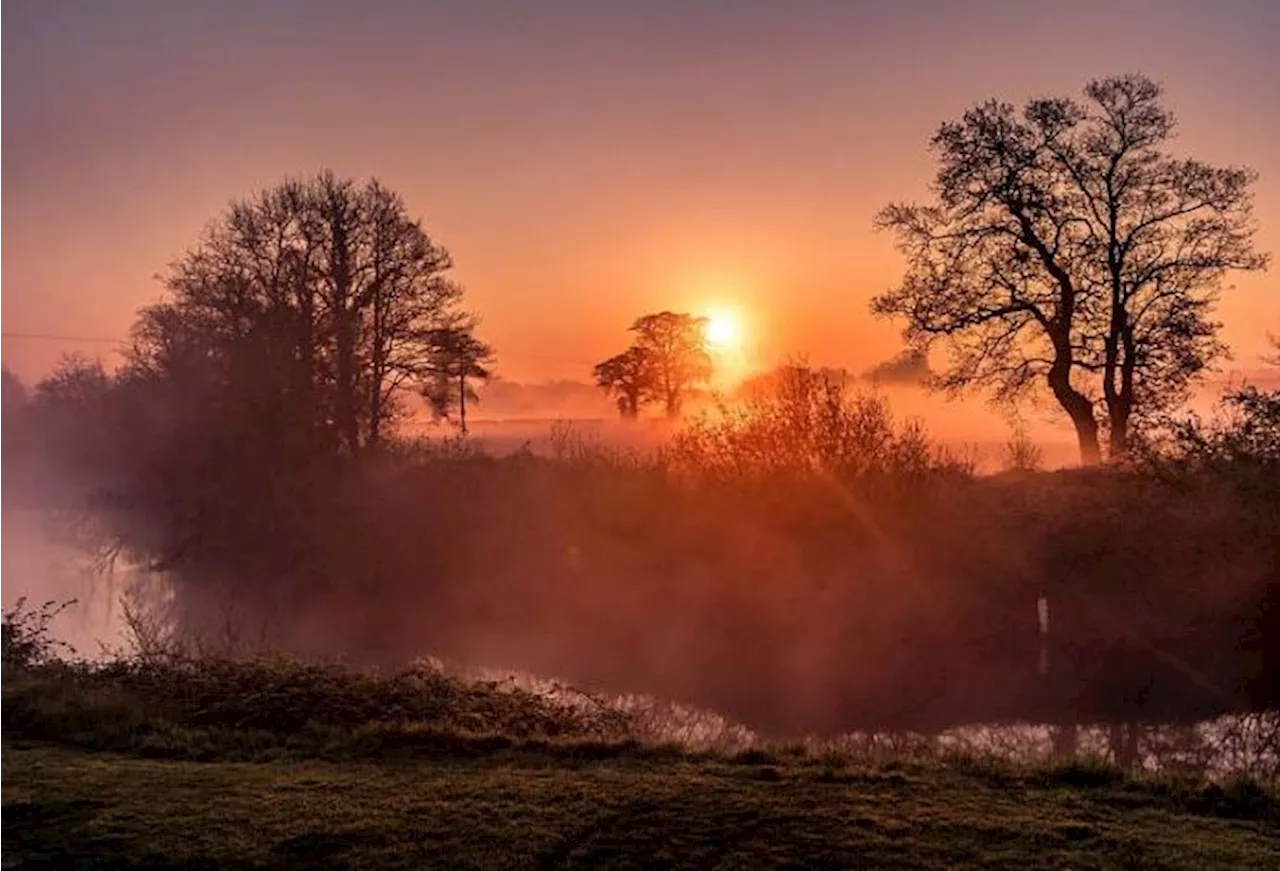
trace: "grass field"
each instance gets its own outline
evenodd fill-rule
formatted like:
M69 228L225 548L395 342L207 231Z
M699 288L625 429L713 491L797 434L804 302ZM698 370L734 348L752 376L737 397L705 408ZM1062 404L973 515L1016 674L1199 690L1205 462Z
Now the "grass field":
M78 665L49 659L40 624L7 615L2 715L3 868L34 868L824 868L1199 869L1280 867L1280 805L1273 791L1250 781L1129 779L1110 765L1085 761L1036 767L958 755L875 761L814 743L697 750L643 739L627 713L573 705L504 685L469 681L424 667L385 677L276 659L240 661L175 656Z
M470 758L444 757L374 761L202 762L154 760L6 740L3 752L3 865L8 868L131 867L242 868L561 868L584 867L679 868L1129 868L1134 869L1275 868L1280 861L1280 824L1272 808L1248 809L1219 796L1077 773L1008 775L985 769L938 765L865 769L814 760L671 758L580 759L568 754L506 751Z

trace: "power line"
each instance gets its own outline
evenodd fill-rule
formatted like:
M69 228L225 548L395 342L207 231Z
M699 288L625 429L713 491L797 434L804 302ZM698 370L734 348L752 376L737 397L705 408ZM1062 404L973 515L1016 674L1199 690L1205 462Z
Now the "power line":
M9 339L114 344L122 343L127 340L122 337L89 336L43 333L17 332L1 332L0 338ZM531 359L568 364L589 366L594 364L583 359L516 351L505 351L498 349L497 353L499 357Z
M122 338L113 338L97 336L83 336L17 332L1 332L0 338L11 339L56 341L118 344L126 340Z

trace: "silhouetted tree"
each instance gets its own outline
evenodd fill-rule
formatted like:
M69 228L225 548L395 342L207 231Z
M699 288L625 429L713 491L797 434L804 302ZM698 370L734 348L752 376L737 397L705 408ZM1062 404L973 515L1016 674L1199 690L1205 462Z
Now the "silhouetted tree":
M2 402L5 411L22 408L27 403L29 396L26 386L12 371L5 367L0 373L0 379Z
M655 384L655 369L649 353L643 348L635 346L598 364L594 368L595 383L608 393L616 397L618 409L623 418L632 419L637 417L641 404L651 397Z
M655 398L663 402L668 417L678 416L685 393L690 387L709 378L712 370L712 363L706 347L705 330L707 318L664 311L639 318L630 328L636 335L634 346L644 354L652 368L652 390Z
M934 375L930 369L927 354L920 349L908 349L891 359L883 361L865 370L861 377L873 383L884 384L923 385L930 383Z
M30 456L33 445L27 411L30 404L30 395L25 383L5 366L0 373L2 408L0 415L0 452L9 471L2 483L5 505L14 504L26 496L26 473L32 465ZM17 483L19 476L13 473L23 467L22 481Z
M72 353L61 358L53 371L36 384L31 398L32 410L46 448L57 460L64 471L83 476L90 481L100 478L100 474L114 457L110 421L113 380L101 362Z
M405 388L418 387L433 374L433 331L455 320L462 291L445 277L451 259L407 213L402 199L374 180L361 186L326 172L306 181L290 181L231 206L190 253L173 265L164 280L171 298L142 312L135 328L131 367L152 377L198 377L205 380L255 418L257 430L294 431L336 453L353 456L381 441L398 410L397 398Z
M432 346L429 356L431 376L424 389L424 395L437 419L448 417L451 409L457 407L459 414L459 429L463 434L467 434L466 409L468 400L478 401L478 396L468 383L472 380L487 381L491 375L490 366L493 359L493 349L473 336L472 327L468 325L443 328L431 332L430 341Z
M343 571L317 542L351 524L352 504L343 500L358 479L381 465L345 462L375 451L402 410L399 398L435 377L439 361L439 330L467 322L459 307L461 290L446 278L450 258L407 213L400 198L376 182L357 184L326 173L304 181L290 181L231 206L164 276L166 298L139 313L124 366L117 372L84 371L50 380L35 391L34 405L73 410L78 388L103 382L106 414L74 412L71 425L44 427L67 442L48 448L59 469L81 461L75 505L109 546L137 563L166 571L188 616L206 614L209 597L254 605L263 613L316 591Z
M1085 464L1101 460L1100 431L1105 428L1111 457L1125 454L1134 422L1182 402L1192 381L1223 351L1212 314L1222 279L1230 271L1264 269L1268 258L1253 251L1252 170L1217 167L1167 153L1175 118L1161 103L1161 87L1140 75L1095 80L1084 88L1085 102L1064 98L1034 99L1019 112L1009 103L991 101L972 108L959 121L942 124L931 145L939 161L933 205L890 205L878 215L878 226L894 230L908 262L903 284L873 301L876 314L906 317L908 342L921 350L942 339L951 350L951 366L941 380L948 389L987 386L998 400L1014 400L1035 382L1043 382L1072 420Z

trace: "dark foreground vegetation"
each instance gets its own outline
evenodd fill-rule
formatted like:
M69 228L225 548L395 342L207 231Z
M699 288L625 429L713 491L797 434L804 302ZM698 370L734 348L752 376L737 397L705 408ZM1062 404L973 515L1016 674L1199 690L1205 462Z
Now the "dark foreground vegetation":
M557 701L509 687L462 681L426 667L384 678L278 660L237 663L213 659L127 660L94 667L41 658L43 662L6 662L3 686L4 867L482 867L503 868L611 867L1132 868L1271 868L1280 852L1280 805L1273 791L1238 777L1214 785L1196 778L1131 779L1112 765L1089 761L1023 767L969 752L882 760L817 744L764 745L734 750L699 750L638 740L635 717L606 706Z

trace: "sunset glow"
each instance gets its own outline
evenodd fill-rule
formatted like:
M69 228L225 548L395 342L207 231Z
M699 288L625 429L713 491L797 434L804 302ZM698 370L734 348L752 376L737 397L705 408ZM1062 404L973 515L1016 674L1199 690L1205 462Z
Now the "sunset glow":
M741 320L737 312L729 309L720 309L707 314L708 319L704 332L706 340L713 351L725 351L740 350L743 339Z
M5 205L22 218L8 228L6 331L19 334L4 343L4 363L27 380L42 377L68 352L115 362L137 311L161 292L153 277L188 247L231 200L325 167L357 180L375 177L399 195L456 264L450 277L465 288L505 380L527 384L590 381L591 366L619 350L619 332L638 315L664 308L716 316L706 335L721 370L735 357L764 368L795 355L858 373L901 352L901 321L871 315L869 299L901 279L903 263L890 235L873 232L872 217L889 202L923 196L933 168L925 145L938 124L988 96L1018 102L1030 94L1074 94L1088 78L1134 68L1161 80L1180 121L1181 149L1207 161L1257 169L1258 249L1280 251L1280 168L1274 147L1280 128L1265 82L1277 79L1277 57L1266 38L1280 21L1277 4L1255 1L1228 15L1209 2L1157 17L1093 0L1058 7L933 4L923 26L908 4L811 4L791 15L764 4L709 3L696 15L679 3L599 4L560 0L518 11L491 2L362 4L279 2L265 15L244 1L191 9L185 4L73 5L53 0L15 4L5 63L12 82ZM1258 370L1268 332L1280 330L1273 275L1243 274L1217 309L1236 369ZM1086 22L1107 16L1111 42L1098 40ZM957 413L951 404L929 418L950 427ZM1202 63L1186 67L1189 33ZM307 40L294 39L299 21L308 21ZM1044 52L1043 33L1054 33L1056 49Z
M1264 832L1280 811L1280 58L1280 0L896 0L269 0L6 0L4 296L0 385L6 477L0 490L5 777L11 781L5 865L383 867L883 865L917 867L1143 865L1262 868L1280 841Z

